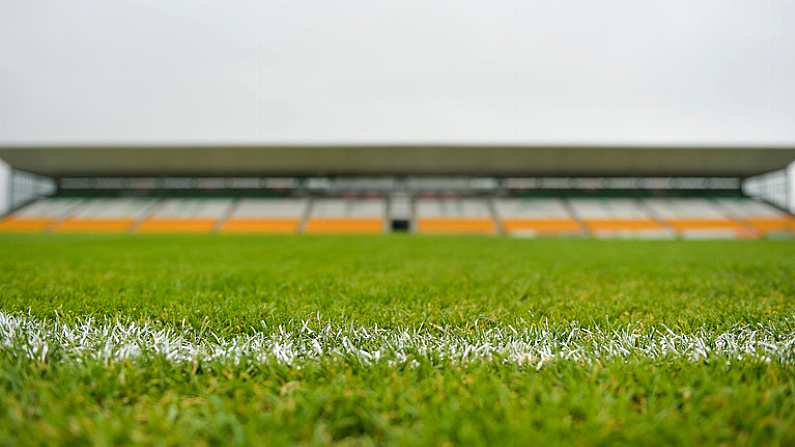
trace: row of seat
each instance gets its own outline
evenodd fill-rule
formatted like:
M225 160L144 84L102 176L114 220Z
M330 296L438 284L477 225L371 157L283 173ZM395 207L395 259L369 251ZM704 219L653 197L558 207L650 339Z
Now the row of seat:
M385 201L380 199L353 200L349 199L324 199L311 201L307 199L178 199L116 198L79 199L69 198L50 198L37 201L15 212L0 222L0 230L75 232L79 231L98 232L210 232L214 231L233 232L365 232L383 232L386 224Z
M590 234L598 237L693 238L740 238L792 233L795 229L795 220L789 215L767 204L747 198L589 199L449 198L419 198L410 203L407 217L395 202L379 198L294 198L200 199L110 198L81 199L56 197L39 200L0 220L0 230L16 231L99 232L168 232L375 233L388 231L394 219L406 220L409 228L418 233L505 233L518 236L581 235Z
M647 199L643 200L625 199L594 200L584 199L563 201L555 200L546 201L542 208L536 203L504 203L503 208L515 207L513 212L503 209L497 204L497 213L501 216L512 215L513 218L503 218L507 232L526 232L533 234L554 232L576 232L584 230L596 236L611 237L647 237L652 238L681 236L687 238L736 238L762 236L774 233L786 233L793 229L790 216L766 204L745 198L705 199L692 198L688 199Z
M747 198L689 199L668 199L497 199L490 201L471 199L453 201L435 200L420 201L417 210L417 229L422 232L491 232L500 231L517 236L570 235L590 234L598 237L691 238L741 238L766 236L774 234L791 234L795 228L795 219L770 205Z

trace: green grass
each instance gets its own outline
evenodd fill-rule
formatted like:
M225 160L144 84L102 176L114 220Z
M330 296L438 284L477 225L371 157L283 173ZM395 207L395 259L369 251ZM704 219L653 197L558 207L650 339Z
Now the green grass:
M739 324L792 328L795 311L795 243L784 241L621 241L379 236L375 237L65 236L0 236L0 311L74 325L89 316L204 331L228 338L269 328L300 329L302 320L319 318L332 324L391 329L420 326L435 334L451 330L465 338L484 329L541 325L564 329L572 321L606 330L667 327L676 332L727 331ZM559 360L537 369L509 362L444 363L420 357L415 365L360 364L349 358L327 358L290 365L274 361L215 361L204 366L150 355L116 362L87 358L81 362L31 359L0 343L0 444L258 444L269 443L432 444L791 444L795 443L795 364L723 358L697 362L683 357L604 359L587 363Z

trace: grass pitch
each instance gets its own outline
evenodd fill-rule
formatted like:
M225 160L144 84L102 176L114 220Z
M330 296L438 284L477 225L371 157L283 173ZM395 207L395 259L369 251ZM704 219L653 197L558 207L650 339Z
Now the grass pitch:
M619 241L433 237L3 236L0 247L0 444L260 444L264 443L429 444L794 444L795 434L795 244L784 241Z

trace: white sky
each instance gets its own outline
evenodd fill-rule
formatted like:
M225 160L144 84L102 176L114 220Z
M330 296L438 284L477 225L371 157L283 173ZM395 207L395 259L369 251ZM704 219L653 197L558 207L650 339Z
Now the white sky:
M430 1L424 0L300 1L51 1L7 0L0 3L0 142L403 142L510 142L795 143L795 1L668 0L664 1Z

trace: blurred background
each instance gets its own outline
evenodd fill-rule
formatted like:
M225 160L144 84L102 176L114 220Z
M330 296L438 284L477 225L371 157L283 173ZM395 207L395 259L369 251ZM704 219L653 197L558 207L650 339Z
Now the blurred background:
M787 1L739 2L674 0L656 4L622 1L591 2L509 1L486 5L473 1L265 2L144 1L4 2L0 9L0 168L0 208L7 228L111 230L284 231L419 231L551 234L652 235L745 236L787 231L795 203L795 82L795 4Z

